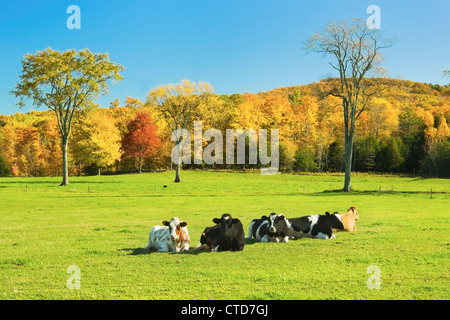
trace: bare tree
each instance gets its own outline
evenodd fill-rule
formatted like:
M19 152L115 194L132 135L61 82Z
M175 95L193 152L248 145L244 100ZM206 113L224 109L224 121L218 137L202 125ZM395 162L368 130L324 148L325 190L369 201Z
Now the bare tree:
M345 172L344 191L351 191L351 169L354 137L356 121L365 108L366 103L369 97L379 92L373 81L366 81L366 77L381 71L381 50L392 46L394 40L382 39L380 30L370 30L364 22L358 19L353 19L330 23L318 33L312 35L305 43L306 49L310 52L315 52L334 57L334 62L329 62L330 66L339 73L339 78L329 80L330 87L326 94L338 97L342 99L344 122L345 152Z

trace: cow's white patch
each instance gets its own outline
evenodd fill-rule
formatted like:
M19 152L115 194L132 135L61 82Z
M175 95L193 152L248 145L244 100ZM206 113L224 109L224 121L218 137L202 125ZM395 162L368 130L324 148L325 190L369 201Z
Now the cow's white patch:
M308 219L310 222L310 228L308 234L312 235L311 234L311 233L313 229L313 228L317 223L319 219L319 215L312 215L308 217Z
M321 239L328 239L328 235L325 234L321 232L318 232L318 235L317 233L316 238Z
M248 231L247 239L252 239L253 235L252 232L253 226L255 222L253 221L249 224Z
M179 237L176 233L176 228L180 222L178 217L173 217L175 218L172 218L169 224L170 231L170 235L175 241L178 240L178 236Z
M266 242L270 241L268 239L268 236L266 235L261 238L261 233L260 235L261 228L262 226L267 225L270 223L266 220L267 221L263 221L261 224L257 229L255 233L255 240L257 241ZM262 239L265 238L265 240Z

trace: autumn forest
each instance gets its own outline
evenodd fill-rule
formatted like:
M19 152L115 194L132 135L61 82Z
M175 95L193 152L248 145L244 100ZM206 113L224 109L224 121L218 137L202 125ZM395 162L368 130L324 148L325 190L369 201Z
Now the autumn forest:
M420 174L426 176L450 177L450 87L394 79L368 78L380 92L365 101L363 111L359 114L355 132L353 160L353 171L410 174ZM216 128L225 133L225 129L278 128L280 135L280 172L344 172L344 148L342 106L339 98L323 94L332 79L325 79L317 83L277 89L268 92L221 95L209 93L199 106L193 118L203 122L203 129ZM69 175L85 175L166 170L172 168L171 151L174 145L171 139L172 130L167 126L152 96L158 92L157 88L149 92L146 102L132 97L112 101L109 107L101 107L92 103L75 114L68 148L69 166ZM24 114L0 115L0 176L60 176L62 164L61 140L55 115L50 111L34 111ZM182 169L216 169L239 170L260 168L260 165L217 165L203 165L184 165ZM196 85L188 80L183 80L185 86ZM192 130L192 122L186 125Z

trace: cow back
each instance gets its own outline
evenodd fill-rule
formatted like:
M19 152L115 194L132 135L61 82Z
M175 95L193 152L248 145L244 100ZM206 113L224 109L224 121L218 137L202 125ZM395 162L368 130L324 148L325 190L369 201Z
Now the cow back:
M288 219L289 223L290 222L293 229L293 230L297 232L308 233L310 232L311 222L310 216L303 216L305 217L293 218Z

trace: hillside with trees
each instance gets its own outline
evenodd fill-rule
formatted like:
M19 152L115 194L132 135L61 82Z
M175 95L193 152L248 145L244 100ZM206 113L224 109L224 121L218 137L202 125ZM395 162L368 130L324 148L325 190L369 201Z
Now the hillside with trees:
M353 171L393 173L443 177L450 177L450 87L409 81L383 78L370 78L365 80L377 88L378 93L366 101L359 117L354 140ZM225 129L280 129L280 170L284 172L344 172L344 147L342 107L338 98L324 94L335 79L325 79L319 82L305 85L275 89L267 92L224 95L209 93L207 98L201 100L190 120L201 120L204 131L210 128L217 128L225 134ZM161 107L150 96L146 102L127 96L122 104L117 98L107 108L94 105L74 115L72 137L68 149L69 175L135 172L171 169L172 131L162 115ZM0 176L60 176L62 168L62 143L54 113L49 110L0 116ZM214 164L214 169L241 170L259 168L259 164L246 165ZM183 165L184 169L211 169L212 166L204 164ZM186 125L192 131L193 122ZM172 99L187 99L182 96Z

